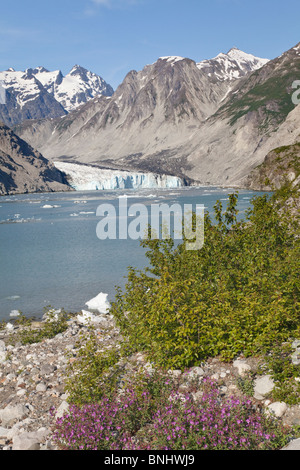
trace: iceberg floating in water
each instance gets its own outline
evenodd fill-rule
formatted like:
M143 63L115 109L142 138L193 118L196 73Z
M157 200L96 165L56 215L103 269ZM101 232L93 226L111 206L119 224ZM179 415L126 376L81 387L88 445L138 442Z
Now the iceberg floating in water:
M12 310L10 313L10 317L16 317L20 316L20 311L16 310Z
M99 313L108 313L111 306L107 299L108 296L109 295L101 292L94 298L87 302L86 303L89 309L94 310L98 310Z
M168 175L161 175L153 173L129 172L129 171L102 169L85 165L62 162L54 162L56 168L65 173L68 177L70 185L77 191L102 190L129 189L154 188L178 188L184 186L183 182L179 177Z

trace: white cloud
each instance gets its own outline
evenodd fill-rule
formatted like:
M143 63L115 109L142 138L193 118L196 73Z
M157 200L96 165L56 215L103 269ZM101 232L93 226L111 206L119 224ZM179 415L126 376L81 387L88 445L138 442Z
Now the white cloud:
M105 9L114 10L124 10L132 6L134 6L142 3L145 0L90 0L90 6L89 6L85 9L84 14L87 17L93 17L98 15L99 14L99 10L105 8Z
M93 2L94 3L98 5L102 5L109 6L113 3L112 0L92 0Z
M93 3L100 6L103 6L111 8L118 8L130 5L134 5L140 3L140 0L92 0Z

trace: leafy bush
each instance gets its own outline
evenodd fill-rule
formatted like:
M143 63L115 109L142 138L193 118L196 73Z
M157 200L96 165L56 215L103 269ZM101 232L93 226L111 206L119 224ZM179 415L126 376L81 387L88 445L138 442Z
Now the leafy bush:
M272 348L268 352L265 357L265 364L273 378L275 385L274 389L271 394L274 401L283 401L290 405L294 405L300 403L300 385L299 381L300 371L300 365L293 364L292 359L293 349L290 343L285 343L283 344L274 344Z
M176 247L173 240L145 240L141 243L147 250L146 254L150 261L150 268L140 271L130 267L128 274L128 280L124 293L119 288L111 310L124 337L133 349L146 352L152 360L163 367L182 368L197 364L208 357L219 355L227 361L242 353L247 357L269 347L275 342L283 342L292 337L298 338L300 332L299 299L299 241L289 229L289 222L281 216L274 197L270 198L266 195L254 198L244 221L237 221L237 194L230 194L228 206L225 212L218 200L215 206L214 221L206 213L205 218L205 243L201 250L189 251L185 250L185 241Z
M118 348L114 347L106 350L102 350L98 340L97 334L91 326L87 333L82 333L79 338L77 345L78 350L76 360L70 361L66 373L66 390L69 395L69 401L74 404L84 404L96 402L102 398L104 392L108 398L115 389L117 383L122 372L122 364L118 363L120 359L120 352Z
M54 338L57 334L62 333L68 328L67 322L69 315L63 310L58 314L54 313L53 309L49 308L45 309L46 320L37 328L33 328L33 320L29 318L22 314L19 316L15 322L15 324L21 327L19 332L11 336L11 342L15 344L15 343L19 342L23 345L36 343L40 342L45 339L49 339Z

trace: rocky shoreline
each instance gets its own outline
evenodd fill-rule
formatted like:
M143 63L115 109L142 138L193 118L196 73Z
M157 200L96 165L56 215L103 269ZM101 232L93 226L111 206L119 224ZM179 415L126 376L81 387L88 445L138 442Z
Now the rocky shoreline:
M11 325L7 328L0 330L0 450L57 450L51 439L52 427L55 420L50 411L54 408L56 417L62 416L64 412L68 410L67 394L65 390L65 372L70 362L76 360L77 342L81 334L88 330L88 325L83 317L77 316L68 321L68 329L51 339L46 339L38 343L23 345L17 343L14 347L10 344L11 336L17 334L20 327ZM195 367L186 372L187 380L192 375L196 375L201 379L206 376L217 380L222 394L226 397L233 395L241 396L242 393L237 385L238 378L249 371L256 372L258 358L239 358L231 363L224 363L215 358L207 361L199 367ZM254 399L258 407L264 407L266 412L273 413L287 426L300 425L300 405L290 406L282 402L273 402L267 398L268 393L274 388L274 383L269 375L257 375L254 382ZM110 347L118 340L119 332L111 315L101 315L93 325L100 337L104 348ZM146 361L141 353L129 359L132 364L146 365ZM300 438L291 442L285 449L292 450L300 450ZM43 322L33 322L32 328L40 328Z

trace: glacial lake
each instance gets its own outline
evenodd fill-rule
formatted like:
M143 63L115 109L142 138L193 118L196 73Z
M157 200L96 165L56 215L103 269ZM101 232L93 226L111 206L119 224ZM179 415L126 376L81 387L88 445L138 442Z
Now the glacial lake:
M101 292L108 294L108 301L114 300L116 286L125 287L128 265L143 269L148 263L144 250L140 245L140 240L124 239L113 239L99 240L96 229L100 219L96 212L99 205L108 204L116 208L117 217L120 199L126 197L128 206L139 203L151 209L151 205L164 203L170 206L175 203L192 205L193 209L198 205L204 205L206 210L211 213L217 200L221 200L225 209L228 196L234 190L212 187L187 187L179 189L158 189L99 191L32 194L0 197L0 320L9 321L15 311L20 311L27 316L41 318L45 307L62 308L69 312L78 312L83 309L87 310L86 302L95 297ZM238 209L240 218L244 218L245 210L249 208L252 197L262 193L239 189Z

